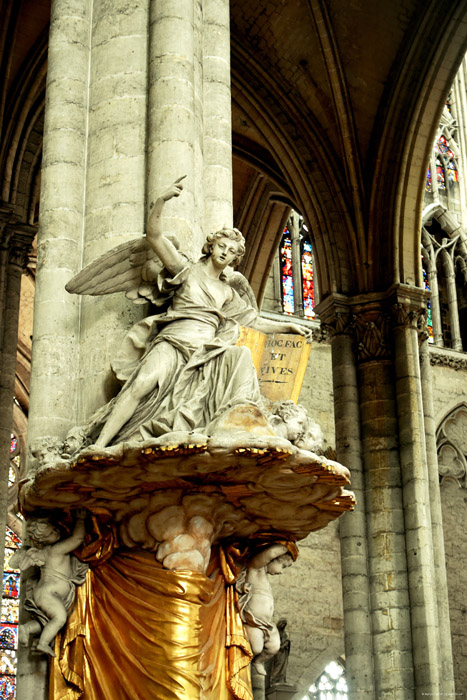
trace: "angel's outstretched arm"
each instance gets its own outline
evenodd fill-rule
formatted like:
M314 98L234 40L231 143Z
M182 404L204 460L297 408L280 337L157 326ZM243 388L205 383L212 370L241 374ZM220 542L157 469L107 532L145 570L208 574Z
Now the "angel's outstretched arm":
M186 261L180 254L171 241L162 233L162 211L165 203L174 197L178 197L181 193L183 189L182 181L186 176L184 175L176 180L150 207L150 213L147 224L146 236L149 243L168 271L175 275L185 266Z
M305 337L307 342L311 342L312 333L310 329L301 325L287 322L275 321L268 319L257 317L252 326L254 328L264 333L284 333L299 334Z
M69 554L80 545L84 541L85 533L85 525L86 509L77 509L76 522L71 536L52 545L53 550L55 554Z

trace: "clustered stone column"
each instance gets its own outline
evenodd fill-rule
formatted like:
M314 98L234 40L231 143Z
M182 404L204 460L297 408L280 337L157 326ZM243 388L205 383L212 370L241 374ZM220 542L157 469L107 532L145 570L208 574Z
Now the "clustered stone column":
M18 325L22 274L26 267L29 253L36 231L35 227L15 221L15 217L9 206L0 206L0 376L0 532L4 533L7 522L8 508L8 492L10 459L11 427L13 423L13 412L17 355ZM0 537L0 561L4 561L4 537Z
M106 402L117 388L109 369L111 356L127 329L145 313L121 295L82 298L65 292L65 284L85 265L118 245L143 235L149 204L178 176L186 175L183 196L167 205L164 215L164 230L177 236L184 252L198 257L205 234L203 230L232 225L232 187L229 0L115 0L110 4L89 0L52 0L45 118L35 306L28 445L46 434L63 439L70 428L86 421L96 408ZM45 663L21 656L17 691L22 700L37 700L46 693Z
M440 573L440 514L430 508L430 491L437 488L430 474L425 446L425 414L421 386L418 344L418 326L426 311L425 291L404 285L394 285L387 293L348 298L341 295L331 295L317 308L321 318L331 329L333 368L335 374L336 430L339 459L351 468L353 487L359 500L355 515L345 517L341 525L346 657L350 693L358 697L414 697L423 692L443 692L452 687L452 672L442 647L448 621L440 619L446 594L446 581ZM369 592L371 621L365 619L365 597ZM374 668L374 691L369 680L372 663ZM361 453L358 440L358 420L361 428ZM348 416L353 416L354 426L349 425ZM441 658L443 662L443 677L440 673ZM364 468L359 469L359 456ZM338 379L345 373L346 381Z

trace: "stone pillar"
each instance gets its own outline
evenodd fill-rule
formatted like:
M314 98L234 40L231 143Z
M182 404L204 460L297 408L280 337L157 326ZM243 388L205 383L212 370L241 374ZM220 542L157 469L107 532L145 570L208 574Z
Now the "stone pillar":
M442 328L439 293L438 281L436 268L436 264L430 260L428 270L428 283L430 291L431 308L433 328L433 336L434 344L443 348L444 342Z
M379 698L418 698L424 693L439 694L441 687L450 688L449 658L442 662L448 678L440 680L440 637L447 634L446 625L438 619L438 604L443 606L447 588L434 558L433 541L440 524L438 506L431 513L429 478L425 440L425 417L423 412L419 366L417 323L426 311L426 291L402 285L395 285L384 294L372 294L351 298L333 294L320 303L318 311L325 324L331 324L338 458L352 470L352 484L359 502L355 513L342 519L341 523L346 641L346 662L351 670L349 681L351 694ZM369 589L371 622L364 622L365 580ZM349 582L353 582L350 573L360 575L359 588L354 584L353 602L356 609L352 614ZM374 691L365 679L374 662ZM352 670L357 646L362 650L360 663ZM363 552L366 541L368 545L368 570ZM361 434L361 453L358 438L359 426ZM364 468L359 472L358 466L361 459ZM356 354L356 370L352 357Z
M361 698L374 699L373 643L370 610L370 585L368 567L368 550L364 479L360 433L360 413L356 363L353 348L353 318L344 299L337 300L337 295L333 295L318 306L323 329L331 339L337 460L350 469L352 487L358 503L350 518L347 513L339 520L341 551L345 649L346 653L346 675L350 696Z
M80 299L65 292L65 284L81 268L84 225L85 174L87 151L88 86L90 51L91 0L52 0L44 133L35 299L30 404L28 431L28 443L43 435L64 436L69 428L77 423L79 354Z
M368 294L368 298L359 298L353 306L358 365L358 375L367 517L371 609L375 678L375 698L412 698L414 685L409 600L401 471L398 450L398 429L393 365L391 360L388 316L383 310L380 298Z
M87 152L88 98L92 0L53 0L51 8L42 167L41 191L34 312L30 406L28 424L28 446L37 438L46 435L63 436L77 422L80 314L80 298L66 293L65 284L81 268L84 227L85 178ZM31 655L21 647L18 654L17 697L23 700L42 700L47 694L47 662L44 657Z
M29 250L36 232L34 227L24 224L15 224L11 223L3 227L0 222L1 233L0 254L1 263L0 294L0 305L2 309L0 328L0 532L4 533L7 523L11 433L13 426L13 408L15 388L18 336L18 322L21 287L21 276L27 264ZM3 533L0 539L0 561L4 562L4 538Z
M196 150L203 151L199 143L203 136L197 128L195 91L197 82L194 77L198 75L195 64L199 60L200 30L200 4L192 0L150 0L149 53L149 90L147 146L148 152L148 170L147 197L149 203L179 176L186 175L183 195L167 204L164 210L165 230L176 235L186 252L200 251L203 240L199 216L201 203L196 195L199 191L197 184L203 173L196 172Z
M226 227L231 227L233 219L232 186L232 129L231 116L229 0L204 0L203 5L203 120L204 136L203 143L204 165L203 181L204 199L204 234Z
M89 82L89 112L87 126L87 150L85 184L84 234L82 266L88 264L103 254L129 239L141 237L145 231L146 205L146 144L148 20L149 0L130 2L126 0L113 0L112 3L93 2ZM109 400L118 388L109 367L115 350L127 329L144 315L145 308L131 303L121 294L92 297L86 294L81 299L78 422L83 422L98 408Z
M438 617L433 549L428 470L427 465L423 408L422 402L418 345L418 321L426 312L426 291L400 285L395 290L393 310L394 357L400 459L401 463L408 576L414 671L417 695L426 693L439 694Z
M446 272L447 295L449 314L451 337L451 345L454 350L462 351L462 342L460 330L459 313L457 301L456 278L452 263L450 259L449 271Z
M433 403L431 368L428 339L428 334L422 331L419 337L421 341L420 348L420 368L428 474L434 561L439 630L438 639L439 661L440 666L439 681L440 694L447 695L454 695L454 679L447 580L445 557L443 524L437 453L436 432Z

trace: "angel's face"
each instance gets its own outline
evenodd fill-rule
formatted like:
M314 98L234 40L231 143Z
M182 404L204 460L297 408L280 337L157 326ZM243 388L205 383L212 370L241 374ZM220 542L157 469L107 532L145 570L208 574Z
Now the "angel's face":
M218 267L224 268L233 263L239 254L239 243L227 237L222 237L215 240L212 245L211 254L211 259L213 264Z
M60 539L60 534L57 528L56 528L49 522L45 519L33 519L27 522L27 534L36 544L52 544L56 542Z

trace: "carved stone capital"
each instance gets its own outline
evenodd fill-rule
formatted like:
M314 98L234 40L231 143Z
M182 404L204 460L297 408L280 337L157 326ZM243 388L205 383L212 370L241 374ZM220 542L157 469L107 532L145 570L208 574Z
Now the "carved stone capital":
M317 308L325 332L332 338L338 335L347 334L352 338L358 363L391 357L394 329L402 327L408 327L426 333L427 302L428 294L424 289L403 285L394 285L383 293L373 293L351 297L338 294L331 295L321 302Z
M10 265L17 267L24 271L28 265L31 248L36 232L36 228L25 224L18 224L14 227L7 227L5 233L10 234L8 240L8 261Z

